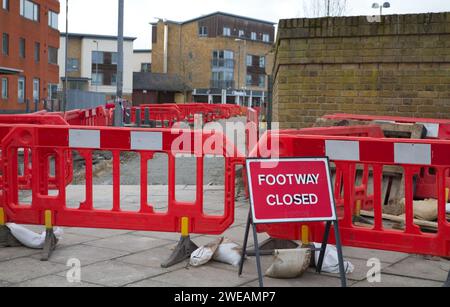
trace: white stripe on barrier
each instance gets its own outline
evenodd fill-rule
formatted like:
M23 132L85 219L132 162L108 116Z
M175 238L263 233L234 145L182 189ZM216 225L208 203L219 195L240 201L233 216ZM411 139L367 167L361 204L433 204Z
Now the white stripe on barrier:
M69 129L69 148L87 148L98 149L101 147L100 142L100 130L85 130Z
M395 163L402 164L412 164L427 165L431 165L431 144L413 144L399 143L395 143Z
M326 145L326 154L331 160L360 161L360 150L358 141L344 141L326 140L325 147Z
M417 124L419 124L424 125L424 126L427 130L427 137L430 138L438 138L439 136L439 132L440 126L439 124L431 123L422 123L418 122Z
M152 150L150 151L159 150L163 150L163 137L161 132L131 132L131 150Z

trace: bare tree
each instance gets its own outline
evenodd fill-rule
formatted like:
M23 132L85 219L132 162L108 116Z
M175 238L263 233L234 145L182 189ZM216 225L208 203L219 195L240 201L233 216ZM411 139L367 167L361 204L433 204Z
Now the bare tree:
M308 17L312 18L319 17L342 16L346 13L347 7L347 0L302 0L303 4L304 17Z

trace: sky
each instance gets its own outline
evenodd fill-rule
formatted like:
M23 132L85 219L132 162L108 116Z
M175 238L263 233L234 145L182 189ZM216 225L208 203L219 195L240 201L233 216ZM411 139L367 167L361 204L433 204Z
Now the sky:
M183 21L218 11L276 22L282 19L305 17L304 2L318 1L315 0L188 0L125 0L125 35L138 38L134 44L134 49L151 49L151 27L148 23L156 21L155 17L177 21ZM69 32L110 35L117 35L117 13L118 1L112 0L69 0ZM390 0L391 8L384 11L385 14L398 14L436 12L450 11L450 0ZM345 15L374 15L379 11L372 9L372 3L384 0L347 0L348 8ZM66 0L61 0L61 12L59 20L60 31L65 32L65 6Z

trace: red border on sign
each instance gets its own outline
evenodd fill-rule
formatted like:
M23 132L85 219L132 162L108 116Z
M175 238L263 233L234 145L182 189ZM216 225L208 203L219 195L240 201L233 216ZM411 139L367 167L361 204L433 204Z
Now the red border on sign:
M337 219L332 182L330 172L329 159L326 157L320 157L316 158L290 158L268 159L257 159L249 158L246 162L248 181L250 195L250 199L253 221L256 224L288 223L297 222L309 222L332 221L336 221ZM258 218L257 210L261 211L260 208L255 207L255 203L254 190L254 181L251 164L253 163L266 164L274 164L277 166L284 163L291 163L294 162L323 162L326 170L326 180L329 197L329 203L325 204L330 208L325 207L328 216L300 217L290 217ZM283 192L282 188L278 188L277 191Z

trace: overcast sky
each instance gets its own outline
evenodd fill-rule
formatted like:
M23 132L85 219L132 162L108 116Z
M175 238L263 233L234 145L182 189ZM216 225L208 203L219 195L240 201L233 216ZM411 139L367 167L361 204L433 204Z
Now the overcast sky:
M317 0L224 0L218 1L210 0L125 0L125 35L137 37L134 45L136 49L151 49L151 29L148 23L155 21L154 17L164 18L177 21L181 21L218 11L251 17L276 22L281 19L304 17L304 3ZM117 0L69 0L69 32L82 33L117 35ZM450 0L390 0L391 8L386 10L385 14L437 12L450 11ZM348 4L347 15L365 15L374 14L378 11L371 8L375 0L347 0ZM65 0L61 0L60 30L65 32Z

